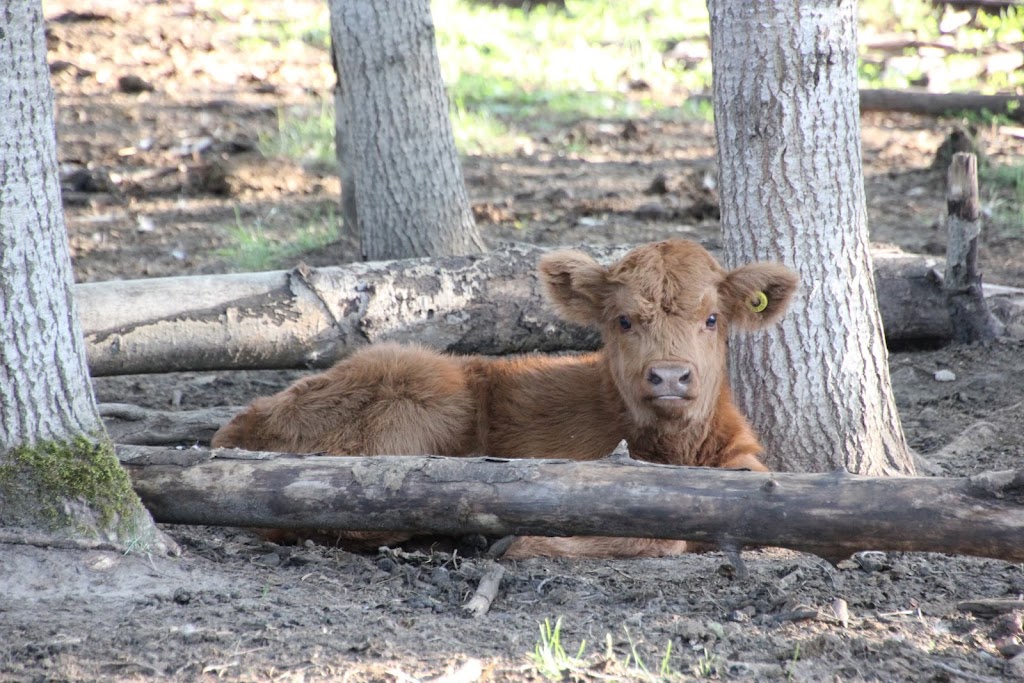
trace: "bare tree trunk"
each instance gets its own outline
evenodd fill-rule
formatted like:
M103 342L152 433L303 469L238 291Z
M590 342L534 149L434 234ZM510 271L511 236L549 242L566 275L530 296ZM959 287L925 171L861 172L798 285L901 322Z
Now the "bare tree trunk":
M330 0L332 40L340 68L343 108L336 120L351 129L342 132L340 150L348 156L342 161L352 182L364 258L371 260L475 253L485 248L475 225L455 147L435 42L435 33L428 0Z
M72 298L72 275L58 181L52 90L47 65L42 10L37 2L0 1L0 65L0 177L0 493L0 525L8 540L22 534L66 539L95 537L120 543L151 542L157 531L116 460L95 405L85 362L84 344Z
M1014 561L1024 561L1024 471L990 472L967 478L875 478L838 473L826 474L758 473L658 465L633 460L571 461L563 460L373 456L369 457L294 456L231 450L183 450L124 446L117 450L139 493L156 518L164 522L297 529L350 530L456 536L476 533L498 537L508 535L589 535L684 539L735 546L770 545L811 552L835 561L862 550L930 551L976 555Z
M755 3L710 0L715 111L725 252L729 264L758 259L780 260L801 273L802 288L782 323L761 335L748 335L732 344L732 363L739 403L762 436L768 451L766 462L775 469L821 471L844 467L861 474L898 474L914 472L893 399L869 253L862 175L856 67L856 1L787 3L776 0Z

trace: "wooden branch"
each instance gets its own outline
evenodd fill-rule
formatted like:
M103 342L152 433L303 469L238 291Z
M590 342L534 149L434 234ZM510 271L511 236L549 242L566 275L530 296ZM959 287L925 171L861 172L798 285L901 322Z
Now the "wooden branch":
M511 246L485 255L357 264L341 267L246 274L149 279L76 285L75 295L86 339L88 360L92 376L190 370L327 367L364 344L382 341L417 342L448 351L498 355L519 352L593 349L598 335L559 321L545 302L534 271L542 249L525 246ZM889 342L949 340L951 328L934 259L881 250L874 254L880 306ZM609 261L624 254L628 247L590 249L597 258Z
M1017 562L1024 560L1024 470L981 474L963 479L871 477L837 474L760 473L653 465L633 460L585 462L526 459L505 461L491 458L294 456L229 450L181 450L118 445L117 451L141 498L158 522L300 529L305 528L374 531L401 531L435 535L602 535L683 539L724 544L778 546L805 551L836 560L861 550L926 551L975 555Z
M1014 95L985 95L974 93L935 93L907 90L879 89L861 89L860 94L860 111L897 111L930 116L943 116L967 111L976 112L988 111L994 114L1003 114L1018 120L1024 120L1024 96Z
M946 267L943 287L945 292L953 331L953 340L960 344L994 339L1001 331L999 322L991 316L982 292L982 279L977 268L977 243L981 228L976 155L958 151L954 155L947 174L947 230L948 234Z
M461 607L476 619L488 612L498 593L500 582L505 570L504 566L494 563L481 578L477 589L471 599Z

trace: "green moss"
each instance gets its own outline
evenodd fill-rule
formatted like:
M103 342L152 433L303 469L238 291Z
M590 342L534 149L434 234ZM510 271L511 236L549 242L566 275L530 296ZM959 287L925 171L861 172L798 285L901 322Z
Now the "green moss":
M42 441L12 449L0 461L0 500L13 492L12 487L17 487L20 498L33 500L36 513L54 528L71 525L77 526L80 520L69 518L66 501L80 500L93 510L102 530L113 530L119 536L133 534L141 506L126 471L120 466L109 439L81 436L67 442ZM27 492L26 487L35 488Z

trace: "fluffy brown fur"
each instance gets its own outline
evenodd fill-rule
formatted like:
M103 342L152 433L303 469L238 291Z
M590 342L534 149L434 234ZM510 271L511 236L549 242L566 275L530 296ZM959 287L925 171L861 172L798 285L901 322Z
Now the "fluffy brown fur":
M571 357L528 356L502 359L449 356L420 347L383 344L363 349L324 372L301 380L274 396L257 399L214 435L213 446L293 452L347 455L408 454L589 459L606 456L625 438L634 458L660 463L767 470L757 457L761 449L750 426L733 404L725 373L728 328L754 329L773 323L783 314L798 281L788 268L772 263L751 264L726 272L699 244L676 239L639 247L608 268L579 252L552 252L541 259L538 270L556 310L568 320L601 329L604 347L597 353ZM518 539L505 556L659 556L684 552L686 542L620 538L523 538ZM769 305L758 313L750 308L760 292L766 293Z

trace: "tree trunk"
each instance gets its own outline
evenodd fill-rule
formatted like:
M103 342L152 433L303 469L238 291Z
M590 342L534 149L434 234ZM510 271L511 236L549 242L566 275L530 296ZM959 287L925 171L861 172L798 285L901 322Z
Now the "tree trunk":
M391 2L368 0L330 0L332 37L342 90L343 109L336 120L351 129L339 134L339 151L346 154L344 175L355 186L342 192L353 192L364 258L369 260L464 254L482 251L484 246L473 219L456 150L448 112L448 102L440 70L428 0L398 0Z
M331 51L332 63L337 79L334 95L335 117L335 144L341 187L342 237L356 247L356 253L362 253L361 240L355 190L355 166L350 161L353 155L352 127L345 104L346 99L339 52L332 40Z
M861 161L856 64L856 1L785 3L775 0L759 3L710 0L715 113L725 251L730 265L761 258L783 261L801 274L802 288L782 323L761 335L748 335L732 344L732 367L739 403L765 441L768 465L774 469L825 471L843 467L861 474L902 474L914 472L893 399L869 253Z
M157 531L117 463L93 399L80 328L72 299L72 275L58 181L52 90L49 77L41 6L36 2L4 1L0 6L0 65L0 196L0 526L9 540L23 533L38 539L39 534L61 539L91 537L127 544L152 542Z
M839 473L823 474L758 473L658 465L633 460L571 461L561 460L371 456L367 457L292 456L221 449L215 451L121 447L117 450L139 493L157 520L170 523L409 533L424 535L592 535L682 539L716 543L726 546L769 545L811 552L835 561L862 550L930 551L976 555L1017 562L1024 560L1024 470L981 474L967 478L873 478Z
M343 267L226 275L181 277L80 284L75 292L85 331L89 364L93 376L194 370L328 367L360 346L379 341L418 342L448 351L497 355L521 352L594 349L597 335L559 320L545 302L534 271L542 249L514 246L477 256L350 264ZM876 270L886 334L891 343L944 343L952 333L936 259L888 251L876 253ZM986 285L984 292L1007 324L1024 322L1024 290ZM589 249L598 260L609 261L622 256L627 249L621 246Z

